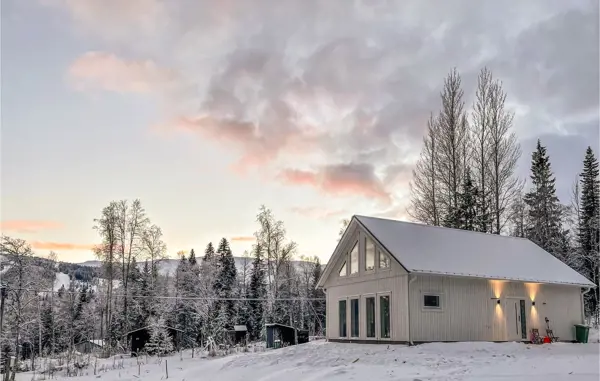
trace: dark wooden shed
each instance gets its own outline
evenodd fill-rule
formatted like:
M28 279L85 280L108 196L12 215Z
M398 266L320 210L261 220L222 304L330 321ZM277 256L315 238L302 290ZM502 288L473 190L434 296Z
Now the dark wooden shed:
M285 346L292 345L296 345L296 328L280 324L265 324L266 332L266 348L279 348Z
M138 352L143 351L146 344L150 338L150 326L146 326L129 332L127 334L127 340L132 356L136 356ZM164 328L168 331L169 335L173 341L173 347L177 350L179 350L179 347L183 333L183 331L172 327L164 326Z
M233 330L226 331L226 341L231 345L246 344L247 336L247 325L235 325Z

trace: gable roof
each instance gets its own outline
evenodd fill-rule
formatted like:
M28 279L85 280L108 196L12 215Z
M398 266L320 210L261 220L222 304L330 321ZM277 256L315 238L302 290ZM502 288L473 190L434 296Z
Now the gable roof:
M596 287L593 283L528 239L496 235L420 224L388 219L363 216L352 216L358 222L410 273L448 275L552 284L562 284L586 287Z

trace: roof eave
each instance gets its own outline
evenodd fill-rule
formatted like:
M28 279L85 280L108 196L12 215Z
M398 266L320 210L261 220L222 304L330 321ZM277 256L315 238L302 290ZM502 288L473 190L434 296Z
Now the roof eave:
M580 283L564 282L547 280L518 278L510 277L492 276L473 274L456 273L412 269L408 272L415 274L449 276L480 279L508 281L533 283L548 284L571 286L583 287L588 288L596 288L597 286L592 283Z

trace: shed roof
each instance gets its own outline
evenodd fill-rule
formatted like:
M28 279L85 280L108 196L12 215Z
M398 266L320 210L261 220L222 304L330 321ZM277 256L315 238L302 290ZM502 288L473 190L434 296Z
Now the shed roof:
M150 329L154 326L151 325L148 325L148 326L141 327L128 332L124 335L128 335L142 330ZM178 331L179 332L183 332L183 330L175 328L165 325L160 325L160 327L170 330Z
M596 287L592 282L528 239L475 232L457 229L439 227L388 219L363 216L352 217L361 225L410 273L418 273L460 276L541 283L574 285L585 287Z

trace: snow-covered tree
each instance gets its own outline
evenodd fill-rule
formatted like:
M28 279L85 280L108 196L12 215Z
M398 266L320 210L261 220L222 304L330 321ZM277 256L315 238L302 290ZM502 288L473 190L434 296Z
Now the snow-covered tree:
M592 148L588 146L583 163L583 169L580 175L580 188L581 190L577 237L578 244L580 251L580 270L584 275L598 285L600 277L600 184L599 174L600 174L598 159L595 156ZM595 315L596 325L600 320L600 311L599 306L600 292L597 288L586 295L587 299L588 309Z
M149 328L150 332L150 337L148 341L145 346L146 351L151 355L155 355L162 356L171 352L174 350L173 344L173 340L162 318L154 319Z
M555 182L555 178L551 168L550 160L545 148L538 139L536 150L532 153L531 174L532 188L525 194L524 201L527 206L528 213L527 218L526 236L541 247L556 256L562 259L561 249L564 243L563 238L562 220L564 209L560 203L556 195Z

